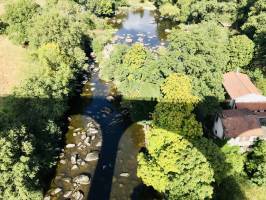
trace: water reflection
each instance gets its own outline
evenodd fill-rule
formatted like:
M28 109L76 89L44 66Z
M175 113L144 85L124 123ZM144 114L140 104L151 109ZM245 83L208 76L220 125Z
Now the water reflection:
M162 41L166 40L167 34L165 31L166 29L170 29L177 24L167 20L162 20L159 15L157 11L143 10L137 10L135 11L131 11L126 13L122 13L117 16L110 21L114 22L118 22L122 21L122 23L113 23L114 27L119 29L116 34L118 37L117 42L122 43L127 43L126 38L130 37L133 41L129 43L139 42L143 42L145 46L154 47L161 45Z

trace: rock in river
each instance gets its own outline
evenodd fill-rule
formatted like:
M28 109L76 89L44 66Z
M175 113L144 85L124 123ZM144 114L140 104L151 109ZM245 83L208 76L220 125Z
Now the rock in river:
M45 196L43 200L50 200L52 198L49 196Z
M121 173L120 176L123 177L129 177L131 175L128 173Z
M61 192L63 190L61 188L57 188L55 189L50 193L53 195L55 195Z
M90 182L90 178L86 175L80 175L76 177L72 180L78 184L84 185L88 185Z
M74 165L77 163L77 154L72 154L71 157L71 164Z
M63 195L64 197L65 198L69 198L71 196L72 192L73 191L65 191L67 192Z
M68 144L67 143L66 148L71 148L75 147L75 144Z
M96 145L96 147L101 147L102 146L102 142L100 140Z
M98 160L99 156L100 155L96 152L92 152L88 154L87 155L85 159L85 161L89 162L92 161Z
M65 177L67 178L63 178L62 180L67 183L70 183L71 182L71 178Z
M73 165L71 169L71 170L75 170L79 168L78 167L77 165Z
M76 191L73 195L72 194L73 200L82 200L84 197L83 193L81 192L83 191L78 190L80 191Z
M114 97L112 96L108 96L105 98L109 101L113 101L114 99Z

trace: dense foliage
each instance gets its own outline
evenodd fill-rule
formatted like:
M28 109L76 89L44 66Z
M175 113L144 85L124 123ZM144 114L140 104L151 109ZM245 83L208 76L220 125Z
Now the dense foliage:
M31 22L32 17L37 14L40 9L38 4L31 0L20 0L15 4L7 4L6 9L5 15L3 17L3 21L8 24L6 31L8 35L8 37L14 41L15 42L21 44L27 41L28 41L27 33L27 29Z
M213 191L211 184L214 180L214 173L209 163L202 153L198 149L194 147L192 143L178 135L172 132L169 132L163 129L151 129L146 135L147 144L146 145L148 153L140 153L138 157L138 170L137 175L142 178L145 184L153 186L157 190L164 193L167 197L167 199L204 199L211 198Z
M198 101L197 97L192 95L192 91L191 84L189 78L183 75L171 74L165 81L165 83L161 86L162 94L163 92L163 97L157 105L156 105L154 114L153 116L155 125L162 128L176 132L181 135L191 138L203 135L202 134L202 128L200 124L196 121L195 116L192 112L193 112L194 108Z
M112 16L115 12L116 9L121 6L127 6L127 0L73 0L83 6L84 6L84 8L90 11L96 15L101 17L108 16Z
M238 11L242 9L246 6L247 2L246 0L235 1L219 0L180 0L173 1L169 0L155 0L155 5L160 8L159 10L163 16L170 17L181 22L195 22L197 23L203 21L209 21L211 20L218 21L225 24L229 23L230 24L234 22L238 19ZM164 10L166 9L170 10L170 15Z
M248 156L248 160L246 164L246 170L252 181L253 182L260 186L264 186L265 188L266 182L266 142L264 141L258 141L254 146L252 151Z
M113 80L116 85L118 89L125 97L139 100L143 99L158 98L160 95L160 84L162 80L162 77L158 68L156 68L153 64L155 57L148 49L143 46L143 44L138 43L129 48L123 45L115 46L110 56L101 66L102 70L101 75L104 79Z

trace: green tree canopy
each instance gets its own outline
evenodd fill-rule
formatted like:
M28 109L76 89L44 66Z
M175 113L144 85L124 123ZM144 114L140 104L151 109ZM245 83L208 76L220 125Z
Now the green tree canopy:
M214 173L209 163L202 153L193 146L193 144L179 135L159 128L152 128L146 135L146 141L147 153L140 153L138 157L138 167L137 174L143 181L146 185L151 186L158 191L164 193L168 199L207 199L212 197L213 189L211 185L214 181Z
M15 42L19 44L21 44L25 42L29 39L27 35L27 30L30 25L32 21L32 17L36 15L39 11L39 5L33 1L31 0L19 0L6 5L5 12L5 13L3 17L3 21L8 24L7 28L6 29L6 34L7 32L9 38Z
M6 132L0 132L0 143L1 147L0 152L0 171L1 175L0 184L1 189L0 192L0 198L7 199L19 199L23 200L34 199L42 199L42 191L39 191L34 188L33 185L38 186L38 183L35 179L37 172L38 168L34 167L33 146L32 135L28 133L24 127L20 129L16 129L10 130Z
M227 71L234 71L238 68L243 68L247 66L251 61L253 57L254 49L254 45L253 41L249 39L246 35L238 35L231 38L230 37L229 46L230 60L228 66Z
M220 100L224 99L224 92L222 86L222 72L225 70L229 60L229 54L227 48L229 41L228 34L226 30L220 26L214 23L202 23L202 24L186 26L182 26L178 29L173 30L169 37L170 44L169 45L170 54L175 55L175 60L177 64L173 66L168 66L175 72L182 72L192 77L193 93L197 96L201 98L213 96Z
M265 186L266 184L266 142L264 141L258 141L254 146L254 147L252 151L248 156L248 160L246 164L246 170L248 174L252 181L258 185L263 186L261 185Z
M163 98L160 101L156 106L153 116L154 124L159 127L176 132L181 135L188 137L194 137L202 135L202 128L200 123L196 119L194 114L192 113L196 104L197 104L199 100L196 96L192 95L192 89L190 80L187 76L175 74L171 74L165 81L161 88L163 94Z

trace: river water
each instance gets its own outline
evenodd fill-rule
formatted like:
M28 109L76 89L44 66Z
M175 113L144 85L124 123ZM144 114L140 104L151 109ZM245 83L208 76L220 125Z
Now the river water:
M84 84L81 96L76 102L75 106L69 119L69 129L66 135L66 144L75 144L75 147L65 148L61 155L64 162L60 161L57 167L55 179L52 181L50 193L56 188L63 189L51 197L54 199L68 199L63 197L67 191L79 191L84 195L84 199L95 200L109 200L146 199L144 200L157 199L156 194L152 189L144 186L136 175L137 163L137 155L140 149L144 144L144 133L142 125L133 122L129 119L127 111L119 106L119 101L116 100L116 93L112 83L108 83L100 80L98 74L98 68L91 63L91 74L88 82ZM165 45L166 34L164 29L172 27L170 23L160 20L155 11L143 10L131 11L115 16L113 22L119 21L119 24L112 25L119 30L115 33L116 43L130 43L141 42L146 46L152 49ZM79 148L82 141L82 134L86 132L90 123L92 123L94 129L100 129L89 145L83 148ZM88 175L91 179L89 185L79 185L73 186L73 178L81 174ZM100 156L98 160L86 162L84 160L86 156L90 151ZM73 168L73 162L78 164L74 164L78 167Z

